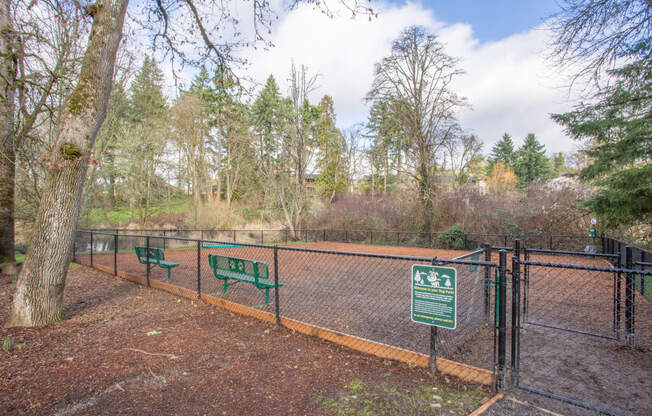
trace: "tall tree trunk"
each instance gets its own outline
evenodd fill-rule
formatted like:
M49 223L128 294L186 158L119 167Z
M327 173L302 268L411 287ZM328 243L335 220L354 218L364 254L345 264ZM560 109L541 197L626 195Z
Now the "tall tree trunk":
M5 1L0 7L0 68L0 263L6 260L14 261L14 195L15 173L14 128L14 110L16 63L13 45L14 34L10 19L10 1Z
M430 170L426 163L422 161L419 167L419 179L418 181L419 191L424 211L424 225L423 232L432 232L432 219L434 212L434 207L432 195Z
M221 163L222 157L222 147L221 132L217 140L218 147L217 152L216 174L217 178L217 200L220 201L222 193L222 161Z
M114 156L110 154L108 160L110 165L109 184L109 193L110 205L112 209L116 208L116 186L115 161Z
M105 118L112 82L116 54L122 34L122 29L128 0L106 0L92 8L93 24L87 48L83 60L78 83L63 109L59 123L55 142L47 157L48 171L43 192L35 220L33 233L25 264L19 278L10 314L5 326L31 326L46 325L64 318L63 303L63 292L72 251L80 207L81 195L92 147L98 130Z

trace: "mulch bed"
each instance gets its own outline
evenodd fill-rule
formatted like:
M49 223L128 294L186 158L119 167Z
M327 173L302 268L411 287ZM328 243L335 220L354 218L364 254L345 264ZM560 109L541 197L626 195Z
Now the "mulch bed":
M380 342L420 352L428 352L428 327L411 323L409 317L409 261L279 250L279 274L284 286L280 292L281 315ZM646 380L652 370L652 304L641 296L636 297L636 332L638 349L625 348L622 342L603 339L530 325L525 320L521 338L521 381L527 385L626 414L652 411L652 392ZM613 273L531 266L529 321L607 335L613 335ZM459 321L456 331L439 331L438 355L468 364L490 369L493 364L493 330L485 323L482 305L482 272L472 272L465 266L459 268ZM233 247L201 251L201 287L203 293L217 293L221 297L250 306L261 302L261 295L249 286L236 286L224 296L203 259L209 252L261 260L273 264L272 248ZM321 242L303 246L320 249L445 258L458 257L462 252L416 248ZM197 263L196 251L190 250L166 250L166 256L183 264L174 271L171 283L192 289L196 288ZM560 256L537 254L530 258L535 261L609 267L605 260L583 256ZM118 269L144 276L144 266L137 263L133 253L121 253L118 257ZM108 254L95 256L95 262L112 267L113 255ZM154 267L151 278L166 280L165 271ZM621 297L624 306L624 284L621 280ZM621 316L620 329L624 329L624 312ZM492 261L498 262L498 254L493 252ZM511 253L508 253L508 267L511 268ZM508 325L512 322L508 306Z
M361 399L392 403L405 395L400 412L407 414L466 414L489 396L485 388L461 383L450 377L431 377L427 371L360 354L334 345L208 305L137 285L86 267L76 267L69 272L65 294L66 320L48 327L32 329L0 329L0 340L10 339L8 350L0 350L0 414L54 414L59 415L92 414L122 415L163 414L262 414L333 414L344 407L362 409L355 402ZM14 287L9 276L0 276L0 320L6 320Z

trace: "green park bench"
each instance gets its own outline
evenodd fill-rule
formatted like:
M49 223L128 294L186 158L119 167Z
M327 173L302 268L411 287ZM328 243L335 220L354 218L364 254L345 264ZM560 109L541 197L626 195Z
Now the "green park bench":
M168 279L170 279L170 272L172 268L179 266L179 263L170 262L165 260L164 254L164 250L160 248L136 246L135 250L138 260L142 264L146 264L148 269L153 265L157 265L162 268L167 269Z
M269 279L269 273L267 263L244 259L213 254L208 255L209 264L212 269L214 274L217 279L224 280L223 293L226 293L228 287L237 283L242 282L250 283L260 290L265 292L265 301L264 305L269 305L269 289L275 287L275 282ZM279 287L283 285L279 282Z

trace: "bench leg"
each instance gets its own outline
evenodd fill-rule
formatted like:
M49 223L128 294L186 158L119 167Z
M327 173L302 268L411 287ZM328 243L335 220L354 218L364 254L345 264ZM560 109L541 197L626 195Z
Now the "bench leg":
M168 280L169 280L171 276L170 277L171 269L172 268L167 268Z
M265 292L265 305L269 305L269 288L267 288Z
M228 285L228 279L224 279L223 292L224 293L228 292L227 291Z

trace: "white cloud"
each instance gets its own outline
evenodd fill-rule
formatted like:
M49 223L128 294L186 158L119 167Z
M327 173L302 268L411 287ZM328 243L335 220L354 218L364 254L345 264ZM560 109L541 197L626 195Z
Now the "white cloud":
M558 70L550 66L545 53L548 33L540 27L496 41L481 43L474 37L472 27L467 23L443 22L436 20L436 10L429 9L418 3L409 3L401 5L374 3L381 16L368 22L366 15L350 20L347 10L338 10L340 17L331 19L315 10L312 6L304 4L292 11L282 13L269 38L276 46L270 50L248 49L241 53L250 63L246 73L261 85L270 74L274 75L283 92L287 92L287 79L292 59L298 65L306 65L311 73L321 75L318 80L318 89L312 93L311 99L316 102L323 94L333 96L339 126L345 128L357 123L365 122L368 110L363 99L372 82L374 64L389 53L392 42L407 25L423 25L430 31L439 35L449 54L461 58L460 65L467 73L456 82L455 89L468 98L472 108L460 111L459 118L464 128L478 135L485 143L485 153L506 132L510 133L518 145L528 132L534 132L549 152L572 150L572 142L564 136L560 127L550 120L549 113L568 111L571 106L567 89L561 87L568 78Z
M248 54L251 64L248 73L261 84L272 73L285 93L287 86L287 79L292 59L298 65L306 65L311 73L321 74L317 83L319 87L312 95L311 99L318 100L321 95L328 94L333 97L339 125L346 126L365 121L368 109L362 101L371 83L374 64L380 60L389 52L392 42L406 26L413 24L435 27L439 25L433 18L432 12L414 4L409 4L399 7L387 6L378 19L368 20L365 16L354 19L343 17L331 19L317 12L310 5L301 5L295 10L283 16L273 33L271 40L276 46L268 51L258 50ZM347 15L346 10L340 14Z

